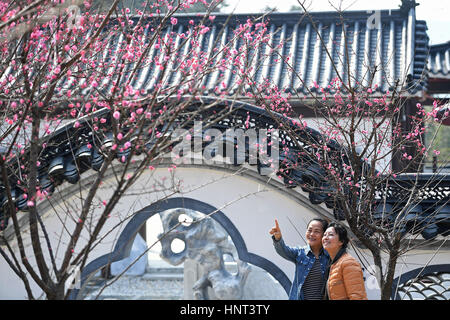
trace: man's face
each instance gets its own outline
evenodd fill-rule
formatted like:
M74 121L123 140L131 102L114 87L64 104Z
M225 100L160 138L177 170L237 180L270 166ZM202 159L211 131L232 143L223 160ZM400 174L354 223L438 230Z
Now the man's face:
M319 221L311 221L307 228L306 233L306 239L310 247L321 247L322 245L322 238L323 234L322 223Z

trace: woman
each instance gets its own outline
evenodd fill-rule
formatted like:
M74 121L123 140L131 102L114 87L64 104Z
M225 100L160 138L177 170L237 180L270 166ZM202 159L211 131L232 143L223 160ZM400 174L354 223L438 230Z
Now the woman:
M346 229L341 225L337 223L330 223L322 238L323 247L328 253L331 259L325 291L325 299L336 300L368 300L365 289L362 269L358 261L346 252L346 248L349 240Z
M274 246L277 253L284 258L295 263L296 267L294 279L289 295L289 300L322 300L323 296L322 289L325 283L325 274L329 259L328 254L322 249L322 236L328 225L327 221L315 218L311 220L308 224L306 232L306 236L307 246L299 248L286 245L283 240L281 235L281 231L277 220L275 220L275 226L269 232L272 236Z

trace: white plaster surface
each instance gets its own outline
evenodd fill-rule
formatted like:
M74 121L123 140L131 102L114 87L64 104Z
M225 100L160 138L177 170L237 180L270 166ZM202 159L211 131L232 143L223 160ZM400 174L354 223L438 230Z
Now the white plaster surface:
M247 176L238 175L222 170L193 167L184 168L180 167L170 173L166 167L144 173L135 184L119 202L107 222L101 240L96 245L89 258L89 262L112 251L121 232L134 213L156 201L165 197L187 197L202 201L221 210L234 225L242 236L249 252L259 255L273 262L292 280L294 273L294 264L282 258L275 252L268 232L274 224L274 219L278 219L286 244L304 246L303 239L307 222L321 212L325 212L322 206L312 206L300 191L295 195L297 188L293 191L278 190L267 184ZM63 250L70 239L68 231L73 230L82 204L78 185L73 186L63 184L60 193L55 193L51 200L52 206L48 202L39 204L40 212L45 212L43 219L50 237L58 266L64 254ZM415 250L399 260L398 274L429 264L449 263L450 259L450 252L443 250L437 254L433 251ZM26 294L22 282L11 270L2 257L0 263L1 282L0 291L0 299L26 299ZM102 189L95 199L96 205L91 218L93 223L103 211L102 200L108 200L113 191L115 180L113 174L102 183ZM161 190L161 185L169 186L172 179L181 186L182 194L171 194L171 190L152 192L156 189ZM85 245L90 231L90 222L84 231L79 245L75 249L75 254ZM31 252L30 239L25 232L24 237L27 253ZM40 291L30 277L30 282L36 294ZM86 178L81 181L82 186L89 186L90 180ZM17 244L11 242L13 248L17 253ZM366 254L368 263L372 263L371 257ZM46 249L44 238L41 245ZM376 293L369 296L376 299ZM67 192L72 187L72 193ZM363 249L359 253L365 253Z

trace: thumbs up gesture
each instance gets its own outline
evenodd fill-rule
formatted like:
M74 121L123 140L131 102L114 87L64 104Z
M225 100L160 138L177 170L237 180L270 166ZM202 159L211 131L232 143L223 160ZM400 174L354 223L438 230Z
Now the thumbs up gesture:
M270 234L274 236L275 240L279 241L281 238L282 237L280 228L277 220L275 218L275 227L272 228L269 232Z

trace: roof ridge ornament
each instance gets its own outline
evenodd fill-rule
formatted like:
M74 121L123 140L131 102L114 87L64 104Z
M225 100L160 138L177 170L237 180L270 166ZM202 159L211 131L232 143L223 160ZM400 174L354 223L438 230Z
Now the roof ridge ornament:
M412 9L413 9L419 5L421 4L415 2L417 1L414 0L401 0L401 5L399 5L400 11L401 12L405 14L408 14L411 8Z

